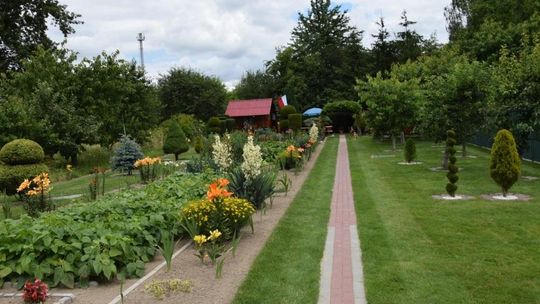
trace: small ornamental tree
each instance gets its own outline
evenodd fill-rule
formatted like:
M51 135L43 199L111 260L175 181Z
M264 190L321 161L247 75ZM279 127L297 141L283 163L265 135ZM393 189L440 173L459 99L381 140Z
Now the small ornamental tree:
M496 134L491 151L490 168L490 174L493 180L501 187L504 198L512 186L519 178L521 170L521 163L514 138L511 132L505 129L502 129Z
M221 131L220 125L220 121L218 117L212 117L208 120L207 125L207 127L208 133L219 134Z
M416 148L415 144L413 140L409 138L406 142L404 151L405 161L408 163L410 163L416 159Z
M128 135L122 135L119 141L117 149L114 152L114 154L111 159L111 166L112 170L120 170L125 172L129 175L131 175L134 168L134 163L138 160L144 158L144 154L142 153L140 145Z
M189 146L185 135L179 123L175 121L170 125L163 147L163 152L167 154L171 153L174 154L176 162L178 159L178 155L185 152L189 150Z
M457 142L456 137L456 133L452 130L447 130L446 148L446 152L449 156L449 160L447 178L449 182L447 183L446 188L447 193L453 198L458 187L456 184L459 178L457 174L458 172L458 168L456 164L457 159L455 155L456 151L455 147L454 147Z
M302 114L298 114L294 113L295 114L289 114L288 117L288 127L294 131L298 131L301 129L302 125Z

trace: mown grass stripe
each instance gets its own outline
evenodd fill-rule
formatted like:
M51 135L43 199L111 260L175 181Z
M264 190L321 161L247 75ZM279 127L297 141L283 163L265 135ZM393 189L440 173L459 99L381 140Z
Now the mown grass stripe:
M316 303L319 295L320 263L322 258L327 232L327 225L329 218L333 181L334 181L338 142L337 138L329 138L303 186L269 238L263 249L256 259L246 279L239 289L233 303L302 303Z

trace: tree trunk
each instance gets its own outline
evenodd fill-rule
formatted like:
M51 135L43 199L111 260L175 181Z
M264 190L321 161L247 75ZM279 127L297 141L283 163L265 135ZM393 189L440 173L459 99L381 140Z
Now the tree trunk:
M401 144L405 144L405 136L403 130L400 135L401 140Z
M392 148L394 152L396 149L396 139L395 135L393 135L391 136L392 140Z
M78 153L76 152L72 154L70 158L71 158L71 165L76 166L78 163Z
M178 153L176 153L174 154L175 158L175 161L178 161Z
M464 158L467 157L466 143L465 140L462 144L462 155Z
M441 166L444 170L446 170L448 169L449 155L448 151L449 150L445 149L442 159Z

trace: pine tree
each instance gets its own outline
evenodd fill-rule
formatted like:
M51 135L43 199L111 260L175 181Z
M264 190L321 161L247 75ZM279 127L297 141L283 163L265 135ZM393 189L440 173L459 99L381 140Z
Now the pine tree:
M390 34L387 30L382 16L379 21L375 23L379 26L379 30L377 34L372 34L372 37L376 39L372 46L372 53L374 57L374 61L375 67L374 71L377 72L381 71L382 72L389 71L391 67L392 63L394 63L396 59L395 48L395 43L389 40Z
M113 170L118 170L127 171L128 175L131 175L134 168L134 164L137 160L142 159L144 155L139 144L128 135L122 135L123 136L120 138L118 147L115 151L113 156L111 159L111 166Z
M178 155L185 152L189 150L189 146L187 142L187 139L180 125L177 121L173 121L170 126L167 136L164 142L163 149L164 153L171 153L175 155L175 160L178 161Z
M511 132L505 129L502 129L497 133L491 150L490 169L490 174L493 180L501 187L504 198L512 186L519 178L521 171L521 163L514 138Z

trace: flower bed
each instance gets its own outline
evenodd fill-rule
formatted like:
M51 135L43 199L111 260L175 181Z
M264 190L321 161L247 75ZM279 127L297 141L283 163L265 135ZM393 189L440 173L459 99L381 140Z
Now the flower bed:
M186 201L202 197L205 193L205 185L216 177L212 173L194 174L176 173L163 180L150 185L142 190L130 190L107 196L93 203L81 203L72 205L53 212L44 214L37 219L24 216L17 220L4 220L0 228L0 287L6 280L16 280L20 288L27 279L41 278L51 286L64 285L71 288L78 282L83 286L90 280L110 280L120 273L128 277L141 276L144 272L144 264L154 256L161 237L161 231L167 231L178 236L180 232L180 209Z

